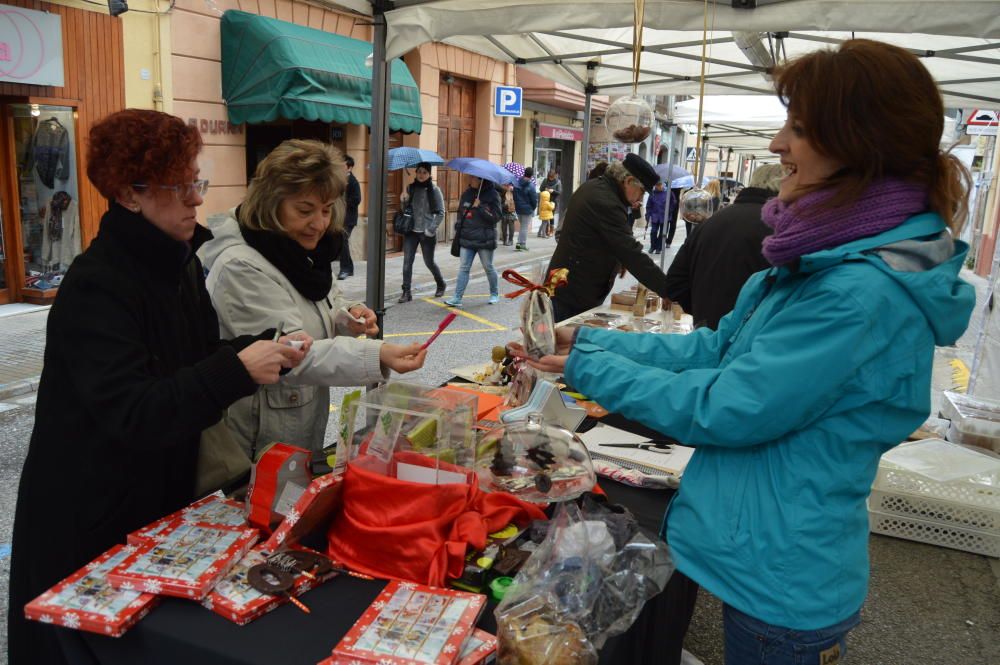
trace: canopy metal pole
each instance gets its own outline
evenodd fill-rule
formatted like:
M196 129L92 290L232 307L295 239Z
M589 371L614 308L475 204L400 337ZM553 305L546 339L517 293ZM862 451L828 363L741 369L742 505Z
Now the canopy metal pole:
M587 64L587 81L584 89L585 95L585 101L583 123L582 153L579 171L579 181L578 186L583 184L587 179L591 124L592 122L592 96L598 90L594 84L594 80L598 64L597 61L589 61Z
M379 330L377 338L382 338L384 329L385 295L386 209L387 174L385 169L387 156L390 78L391 74L386 58L386 23L384 13L387 7L384 0L374 0L373 5L373 31L372 100L370 129L368 229L367 242L366 297L367 303L376 313Z
M668 157L667 162L668 168L674 164L674 147L677 128L673 120L675 96L671 95L668 98L668 119L670 123L667 147ZM667 220L665 217L661 232L661 250L659 263L661 272L666 272L665 267L666 253L664 245L665 240L662 235L665 231L667 226ZM664 212L668 217L670 213L670 200L673 195L671 189L669 179L666 183L667 201Z
M582 156L581 156L579 174L579 184L583 183L587 180L588 172L588 163L592 109L592 97L591 86L588 86L585 91L585 101L583 123Z

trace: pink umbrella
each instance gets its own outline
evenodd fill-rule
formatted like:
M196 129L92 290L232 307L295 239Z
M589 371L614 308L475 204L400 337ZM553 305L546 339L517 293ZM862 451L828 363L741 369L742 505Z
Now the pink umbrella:
M521 164L514 162L508 162L503 165L504 168L519 178L524 176L525 171L525 167Z

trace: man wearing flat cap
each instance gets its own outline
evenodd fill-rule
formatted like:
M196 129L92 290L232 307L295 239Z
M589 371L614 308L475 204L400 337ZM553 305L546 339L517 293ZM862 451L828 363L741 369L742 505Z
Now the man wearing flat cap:
M610 164L604 174L584 183L572 194L565 212L562 231L548 269L565 268L569 269L568 284L557 289L553 299L555 321L561 321L601 304L610 292L615 279L622 267L634 275L643 285L662 296L666 296L666 277L633 236L628 221L628 210L661 180L651 165L635 154L628 154L624 161Z

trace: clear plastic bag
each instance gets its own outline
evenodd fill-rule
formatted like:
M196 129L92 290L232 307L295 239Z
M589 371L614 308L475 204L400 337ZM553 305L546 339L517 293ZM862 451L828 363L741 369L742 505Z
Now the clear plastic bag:
M525 351L531 358L538 359L546 355L554 354L556 349L555 324L551 300L548 294L542 290L531 290L526 295L521 310L521 321L523 333Z
M543 541L523 566L496 610L499 645L499 662L523 665L574 663L589 665L597 663L597 652L610 637L623 633L633 624L646 601L663 590L675 567L665 542L650 539L639 530L634 517L625 509L614 510L593 500L587 494L578 506L573 502L559 504Z

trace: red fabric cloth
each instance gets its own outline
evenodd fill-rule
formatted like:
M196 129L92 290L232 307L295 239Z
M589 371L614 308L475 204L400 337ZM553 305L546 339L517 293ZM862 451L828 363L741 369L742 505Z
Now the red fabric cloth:
M397 579L438 586L446 585L446 580L461 577L468 545L477 550L485 547L488 534L499 530L512 522L524 526L532 520L547 518L541 508L501 492L488 493L480 490L476 482L433 485L403 481L369 471L352 462L347 468L343 482L342 507L328 531L328 554L335 560L359 572L382 578ZM415 453L403 452L396 455L397 460L426 465L427 457ZM442 463L451 470L464 470Z

